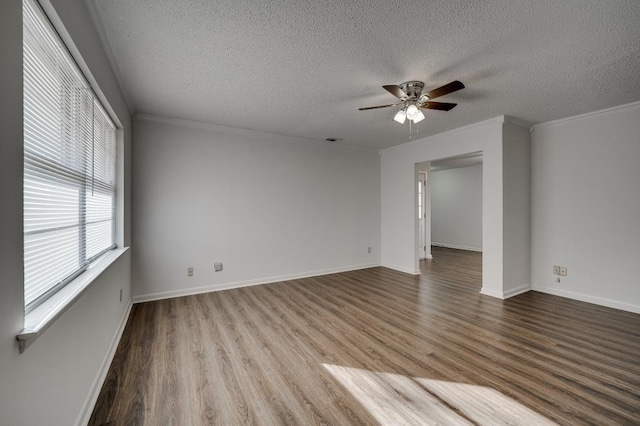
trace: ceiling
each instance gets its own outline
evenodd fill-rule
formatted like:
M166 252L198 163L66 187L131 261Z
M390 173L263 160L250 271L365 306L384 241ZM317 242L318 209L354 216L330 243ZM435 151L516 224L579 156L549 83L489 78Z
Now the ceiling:
M133 111L316 140L333 137L344 139L338 143L378 149L410 141L409 125L392 122L396 108L361 111L357 108L392 103L396 99L380 86L412 80L425 81L425 92L457 79L467 87L437 100L459 103L451 112L425 110L426 119L413 129L413 138L425 137L504 114L535 124L640 100L640 1L636 0L433 0L429 1L235 0L89 0L114 66Z

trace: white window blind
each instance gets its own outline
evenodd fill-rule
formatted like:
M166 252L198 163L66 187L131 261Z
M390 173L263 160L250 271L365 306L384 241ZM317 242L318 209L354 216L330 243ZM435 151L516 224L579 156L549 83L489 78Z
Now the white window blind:
M83 271L93 259L115 246L116 142L117 128L109 117L54 29L38 5L29 0L23 0L24 137L24 285L25 306L29 311Z

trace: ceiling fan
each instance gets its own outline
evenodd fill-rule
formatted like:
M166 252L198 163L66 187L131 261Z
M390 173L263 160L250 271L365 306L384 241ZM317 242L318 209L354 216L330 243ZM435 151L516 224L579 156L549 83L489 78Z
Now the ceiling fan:
M457 80L423 94L424 83L420 81L411 81L405 82L399 85L386 85L382 87L393 95L400 99L399 103L369 107L359 108L360 111L374 109L403 105L402 109L393 117L395 121L402 124L408 118L410 122L417 123L426 118L420 109L430 109L448 111L454 108L457 104L453 103L433 102L432 99L451 93L464 88L464 84Z

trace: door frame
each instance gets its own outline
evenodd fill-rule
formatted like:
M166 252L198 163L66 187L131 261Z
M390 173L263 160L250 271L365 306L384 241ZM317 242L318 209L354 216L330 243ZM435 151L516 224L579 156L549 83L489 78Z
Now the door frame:
M431 250L431 216L430 169L430 162L423 162L414 164L415 170L415 174L414 183L415 187L414 192L414 197L415 206L414 210L416 242L419 242L415 246L417 251L420 248L419 243L421 239L424 239L423 247L427 248L420 251L425 254L423 258L419 252L418 257L418 261L425 259L429 260L433 258ZM419 230L418 203L418 199L417 195L418 191L418 181L422 174L426 179L426 183L423 187L423 203L424 225L423 230L424 236L421 236Z
M427 239L426 241L427 234L426 230L427 224L427 206L426 202L427 182L427 173L424 171L419 171L418 174L417 188L418 216L418 221L419 243L418 247L419 255L419 260L427 259ZM420 224L422 221L422 227Z

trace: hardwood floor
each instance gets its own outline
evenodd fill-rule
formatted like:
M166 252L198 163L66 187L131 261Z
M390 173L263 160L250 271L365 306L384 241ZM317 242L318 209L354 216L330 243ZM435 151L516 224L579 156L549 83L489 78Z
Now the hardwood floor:
M204 294L135 305L91 418L91 425L373 424L640 424L640 315L533 292L504 301L480 295L481 254L434 247L434 260L421 262L423 274L415 277L383 268L377 268Z

